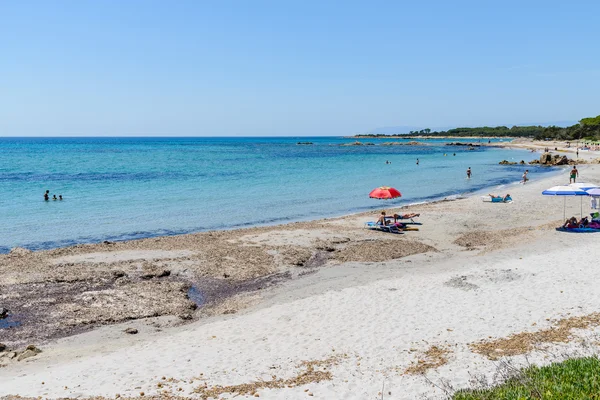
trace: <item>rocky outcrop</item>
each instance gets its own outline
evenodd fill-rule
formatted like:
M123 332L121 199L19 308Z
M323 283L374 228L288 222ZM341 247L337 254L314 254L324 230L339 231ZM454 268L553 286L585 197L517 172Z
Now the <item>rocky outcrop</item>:
M512 162L505 160L502 161L498 163L501 165L514 165L518 164L516 162Z
M551 154L546 152L547 153L543 153L540 157L539 164L546 165L552 165L552 156Z
M126 328L124 332L128 334L136 334L138 333L138 329L132 328Z
M543 153L540 158L540 160L536 162L533 161L529 164L537 164L549 166L555 166L570 165L583 164L587 162L584 160L577 160L569 159L566 155L562 155L557 154L553 155L549 153Z
M462 146L477 147L481 147L481 145L479 144L468 143L456 142L449 142L451 143L446 143L447 146Z
M0 344L0 352L3 352L7 350L7 346L5 344L1 343Z
M415 141L412 141L408 142L385 142L380 145L384 146L411 146L424 145L423 143Z

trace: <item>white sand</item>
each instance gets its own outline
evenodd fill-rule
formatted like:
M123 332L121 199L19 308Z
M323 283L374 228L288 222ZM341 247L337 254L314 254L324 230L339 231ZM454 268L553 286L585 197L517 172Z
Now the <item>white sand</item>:
M455 388L469 387L470 377L482 374L491 380L498 365L473 351L467 345L484 339L505 337L513 333L536 330L551 326L550 320L600 311L600 297L597 290L600 273L597 262L599 234L569 234L546 230L519 244L480 255L471 251L422 254L384 263L349 263L339 266L322 268L316 273L288 283L268 294L261 304L243 313L206 320L160 331L138 320L139 335L122 335L122 329L133 324L105 328L48 344L40 356L0 369L0 396L10 394L57 397L71 396L156 394L163 390L180 395L192 395L193 388L202 385L234 385L277 377L288 378L299 374L299 362L339 356L338 364L331 366L332 380L290 388L258 390L260 397L268 399L305 399L310 392L316 399L378 399L383 385L386 399L445 398L444 392L430 383L442 386L446 380ZM467 211L480 216L485 225L485 214L494 213L517 214L522 227L528 225L527 215L553 220L562 218L562 201L540 196L540 188L562 183L563 175L546 181L510 187L515 204L483 204L477 196L466 201ZM403 374L432 344L449 350L448 363L429 371L426 377ZM589 340L596 343L585 349L574 341L552 350L593 352L597 350L597 340ZM184 381L157 388L162 376ZM598 171L588 167L586 181L597 179ZM529 360L547 362L544 353L534 353ZM569 212L579 211L579 201L569 203ZM426 224L417 235L428 236ZM523 366L523 356L511 358ZM309 233L303 240L314 240Z

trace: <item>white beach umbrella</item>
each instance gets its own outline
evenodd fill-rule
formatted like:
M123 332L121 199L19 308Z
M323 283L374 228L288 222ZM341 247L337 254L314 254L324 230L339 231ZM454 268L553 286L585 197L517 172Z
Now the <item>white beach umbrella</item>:
M600 196L600 188L594 188L586 190L587 193L592 196Z
M591 189L599 188L599 186L595 184L586 182L581 182L577 183L571 183L569 186L578 188L579 189L586 191L586 192ZM580 201L580 212L582 216L583 202L583 198L581 198Z
M588 196L589 194L585 191L576 187L563 185L565 186L556 186L548 189L542 192L543 195L558 196L564 196L563 219L567 218L566 217L566 196ZM582 215L582 209L581 212Z
M587 191L591 189L598 188L600 187L600 185L593 184L591 183L584 182L582 183L571 183L569 186L577 188L582 190Z

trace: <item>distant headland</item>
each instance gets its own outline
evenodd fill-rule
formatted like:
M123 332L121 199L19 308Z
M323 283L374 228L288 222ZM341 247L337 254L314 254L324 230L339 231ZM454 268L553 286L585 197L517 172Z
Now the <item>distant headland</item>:
M432 131L431 129L411 130L408 132L401 132L390 134L375 133L367 134L359 134L351 137L354 138L394 138L411 139L431 137L440 138L492 138L501 137L512 138L525 137L532 138L536 140L579 140L596 141L600 140L600 115L594 117L580 119L578 124L566 127L550 126L515 126L509 127L505 126L487 127L489 126L477 127L462 127L439 131Z

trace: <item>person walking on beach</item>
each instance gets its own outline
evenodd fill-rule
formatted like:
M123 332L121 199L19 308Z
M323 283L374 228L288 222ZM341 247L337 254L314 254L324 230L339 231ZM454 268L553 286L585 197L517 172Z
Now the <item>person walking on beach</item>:
M471 167L468 167L467 172L466 170L467 178L468 179L470 179L472 174Z
M45 194L44 192L44 199L45 201L49 201L49 190L46 190Z
M528 170L525 170L525 171L522 177L522 183L524 184L529 180L527 176L528 172Z
M570 183L576 183L576 179L578 176L578 171L576 167L577 166L573 166L573 168L570 172Z

